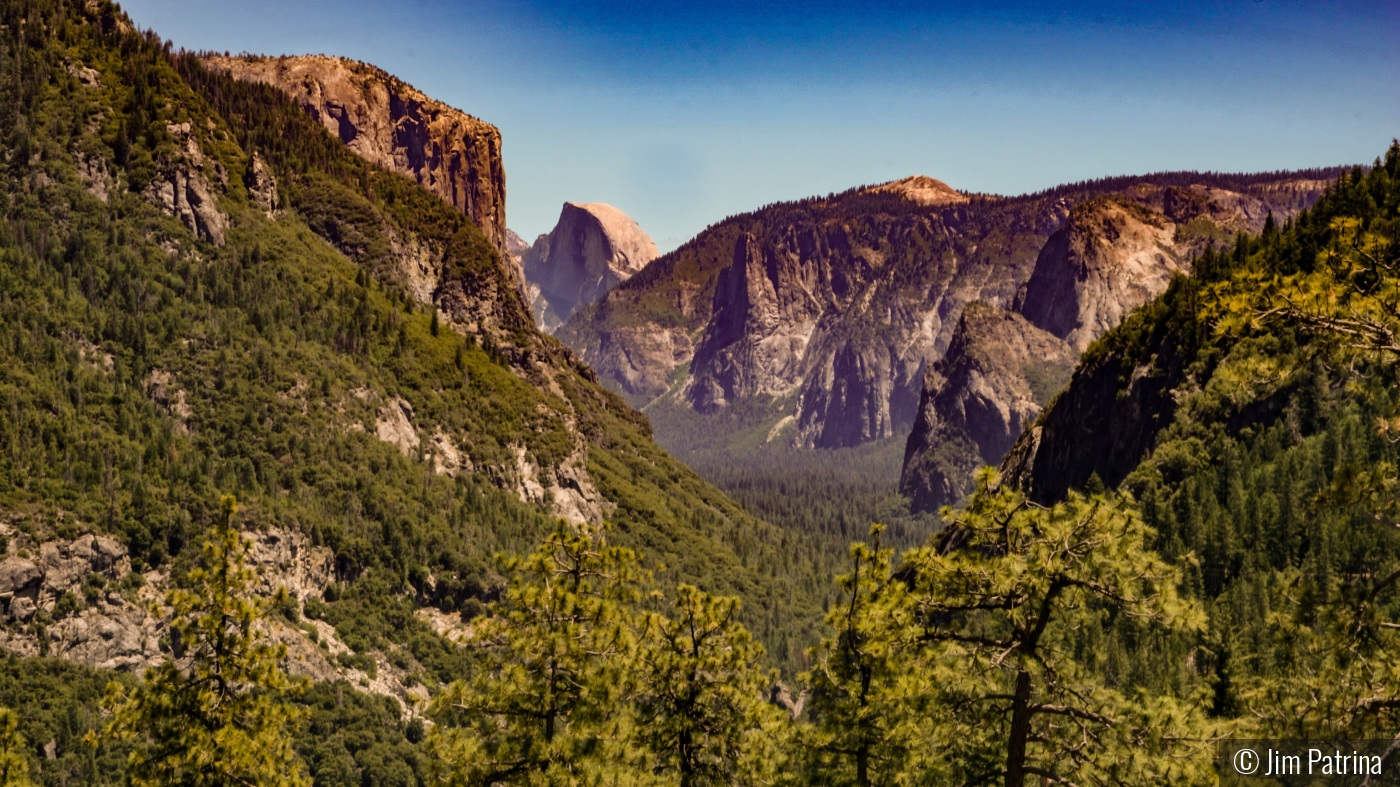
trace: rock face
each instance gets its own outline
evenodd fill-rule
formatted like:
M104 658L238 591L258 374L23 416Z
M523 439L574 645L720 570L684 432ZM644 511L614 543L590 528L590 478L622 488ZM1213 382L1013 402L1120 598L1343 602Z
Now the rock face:
M238 79L270 84L284 91L302 108L359 155L390 170L407 175L475 221L498 250L506 251L505 181L500 132L496 127L433 99L378 68L350 59L318 55L290 57L205 57L206 67L229 72Z
M529 250L523 254L523 271L530 290L533 311L537 322L545 330L552 333L581 307L591 304L639 271L659 255L655 244L636 222L615 207L601 203L580 204L569 202L564 204L557 224L549 234L540 236Z
M947 354L931 368L924 382L919 414L907 444L900 488L918 510L929 511L961 501L972 489L975 469L996 464L1017 444L1038 441L1041 427L1031 427L1044 405L1069 379L1080 353L1135 309L1165 292L1173 276L1189 273L1189 259L1207 239L1241 231L1259 231L1272 208L1257 197L1205 186L1157 188L1145 183L1113 195L1095 197L1079 204L1041 249L1029 280L1020 288L1011 311L987 310L967 311ZM1099 436L1093 427L1082 426L1078 437L1099 451L1138 450L1139 439L1117 428ZM1077 413L1081 425L1099 423L1109 415ZM1266 193L1293 193L1310 187L1275 188ZM1107 439L1125 441L1126 447L1102 444ZM1117 405L1132 408L1136 400L1131 396ZM1072 412L1073 402L1064 402L1059 411ZM1285 201L1278 212L1291 211Z
M180 159L166 163L160 175L146 188L145 195L148 200L166 213L177 218L195 235L216 245L224 245L228 217L220 211L216 203L216 193L227 187L227 170L215 159L206 159L189 122L178 124L167 124L166 129L182 148ZM219 184L217 188L210 183L211 178Z
M1172 276L1187 272L1187 264L1174 240L1176 225L1165 215L1122 198L1105 197L1089 201L1073 210L1065 226L1054 234L1039 255L1034 272L1018 300L1017 310L1035 325L1064 340L1080 353L1096 338L1118 324L1128 312L1164 292Z
M711 323L702 343L695 351L689 397L698 411L711 412L734 401L758 395L783 396L801 383L806 348L822 309L813 292L819 287L820 267L785 248L764 248L753 234L744 233L735 244L732 263L720 273L714 292Z
M134 574L126 548L109 536L88 534L72 540L55 539L38 542L1 523L0 531L9 541L8 556L0 561L0 618L22 625L42 611L50 618L42 628L17 625L0 627L0 649L20 657L51 656L97 668L139 673L169 659L169 616L161 608L170 583L167 571L157 570ZM377 653L378 677L372 681L359 670L336 663L334 655L351 652L329 624L319 621L306 622L318 632L313 642L305 631L271 616L264 621L273 640L288 645L287 671L317 681L348 679L373 692L396 698L406 716L414 713L415 693L427 693ZM314 547L303 533L275 530L242 533L251 546L247 560L257 576L254 594L267 599L283 588L300 608L309 598L318 598L335 578L335 556L325 547Z
M250 159L246 183L251 201L263 210L267 215L271 216L279 206L280 198L276 181L265 161L259 153L254 152Z
M973 472L977 467L997 463L1049 400L1068 381L1078 354L1066 342L1036 327L1018 313L975 302L965 307L948 352L927 371L918 416L906 447L901 487L910 493L914 507L930 511L965 497L971 490Z
M557 334L636 406L667 397L701 414L716 415L746 401L782 401L782 407L769 413L774 421L790 417L794 427L786 439L805 449L851 446L896 435L912 425L925 368L946 349L964 303L976 300L1008 305L1030 272L1036 252L1069 210L1053 198L1025 204L988 200L975 205L930 178L916 177L831 198L779 205L719 223L613 291L595 307L580 312ZM982 243L983 237L1012 225L1031 241ZM664 446L670 426L664 413L648 411Z
M531 293L529 284L525 276L523 264L524 256L530 251L530 245L520 236L512 230L507 229L505 243L505 253L518 284L525 303L532 303L535 295Z

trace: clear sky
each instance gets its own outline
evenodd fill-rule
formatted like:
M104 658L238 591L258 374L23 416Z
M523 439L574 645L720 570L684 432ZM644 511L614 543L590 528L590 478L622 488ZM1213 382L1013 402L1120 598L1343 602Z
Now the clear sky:
M508 188L507 223L528 240L551 228L564 201L612 203L638 220L664 252L716 221L765 204L918 174L932 175L961 190L1014 194L1093 177L1174 169L1254 171L1372 161L1400 131L1400 1L1360 3L1223 0L1193 3L747 2L624 2L451 0L130 0L123 4L135 21L186 48L269 54L328 53L377 64L433 96L495 124L503 133Z

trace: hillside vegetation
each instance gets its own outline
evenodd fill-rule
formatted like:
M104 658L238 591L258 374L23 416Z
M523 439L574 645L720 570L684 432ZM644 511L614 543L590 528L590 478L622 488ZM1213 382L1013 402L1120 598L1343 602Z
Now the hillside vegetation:
M1201 664L1211 676L1213 713L1225 718L1259 716L1297 729L1322 731L1375 724L1398 684L1391 664L1369 661L1376 649L1393 652L1393 627L1400 605L1395 589L1400 550L1395 523L1397 374L1396 289L1400 284L1400 145L1394 145L1374 167L1344 174L1311 210L1220 252L1209 251L1164 294L1090 347L1068 387L1022 438L1002 466L1009 479L1040 501L1060 500L1072 489L1117 487L1136 498L1163 554L1188 566L1190 591L1211 613ZM1326 670L1340 670L1337 687L1318 689Z
M564 499L576 515L612 521L616 540L636 546L659 572L746 599L745 618L782 663L792 666L814 634L832 567L827 551L750 516L652 443L647 421L598 385L565 348L536 332L507 268L471 221L408 179L364 163L275 90L210 73L151 33L136 33L116 7L105 3L12 3L2 7L6 51L0 120L4 217L0 233L0 517L8 531L36 543L93 532L114 534L129 551L134 571L181 576L220 492L239 495L249 528L301 531L334 551L341 592L325 614L370 650L398 641L430 665L441 646L411 612L417 600L449 612L492 597L502 585L492 555L500 549L523 549L554 527ZM429 304L415 298L405 259L431 249L438 279ZM83 599L9 625L43 639L43 619L81 610ZM263 171L275 180L270 203Z

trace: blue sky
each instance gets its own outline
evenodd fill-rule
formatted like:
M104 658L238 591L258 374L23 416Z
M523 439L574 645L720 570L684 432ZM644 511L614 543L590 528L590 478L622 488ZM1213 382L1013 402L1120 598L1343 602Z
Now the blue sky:
M1015 194L1091 177L1175 169L1252 171L1372 161L1400 130L1400 2L1347 3L1246 0L1185 4L1055 3L781 2L463 2L459 0L130 0L122 5L138 23L187 48L275 54L329 53L373 62L434 96L502 128L511 226L529 240L552 227L563 201L607 201L632 215L667 251L717 220L765 204L918 174L932 175L962 190Z

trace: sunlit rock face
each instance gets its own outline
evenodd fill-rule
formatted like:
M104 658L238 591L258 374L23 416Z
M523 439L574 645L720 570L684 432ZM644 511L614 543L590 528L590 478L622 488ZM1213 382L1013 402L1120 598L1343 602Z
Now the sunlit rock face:
M501 151L501 135L497 127L429 97L391 74L356 60L321 55L269 57L205 57L204 62L208 68L225 71L241 80L269 84L283 91L352 150L369 161L408 176L474 220L497 249L507 251L505 175Z
M549 233L540 236L523 256L524 274L530 288L532 306L538 325L552 333L580 308L596 302L608 292L638 272L659 255L653 240L637 223L619 209L603 203L582 204L565 202L555 228Z

